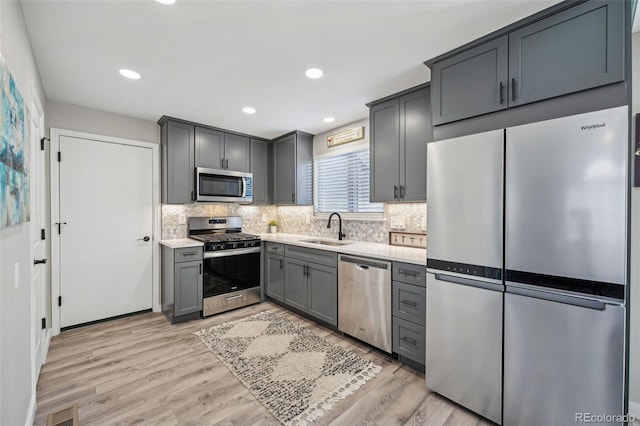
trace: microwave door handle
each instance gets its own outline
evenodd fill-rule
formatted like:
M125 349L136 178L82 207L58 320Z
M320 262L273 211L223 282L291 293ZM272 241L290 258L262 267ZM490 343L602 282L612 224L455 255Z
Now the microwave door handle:
M246 196L246 187L245 178L241 178L242 188L242 198L245 198Z

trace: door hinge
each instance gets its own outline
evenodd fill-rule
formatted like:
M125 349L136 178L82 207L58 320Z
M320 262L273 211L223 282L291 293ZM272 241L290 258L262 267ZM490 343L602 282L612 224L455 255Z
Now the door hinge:
M45 240L46 238L46 233L45 229L41 229L41 240Z
M46 318L42 318L41 321L41 327L42 329L46 329Z
M62 305L62 298L60 295L58 298L58 306L61 307Z
M40 142L41 150L44 151L45 147L45 140L48 141L50 141L50 139L46 137L42 137L40 140Z
M58 151L57 156L57 161L60 162L61 162L61 153L62 152Z

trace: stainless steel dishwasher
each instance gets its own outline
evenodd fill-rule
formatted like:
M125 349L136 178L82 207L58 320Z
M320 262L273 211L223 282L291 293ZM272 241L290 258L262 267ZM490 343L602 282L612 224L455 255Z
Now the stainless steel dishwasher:
M391 263L379 260L358 257L347 255L340 255L339 259L338 282L338 329L343 332L365 342L386 352L392 353L391 326Z

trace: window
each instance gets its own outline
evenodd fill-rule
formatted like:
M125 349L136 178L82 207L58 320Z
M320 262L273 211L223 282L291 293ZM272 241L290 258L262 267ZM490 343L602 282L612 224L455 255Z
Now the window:
M321 158L315 160L316 172L316 187L315 213L343 212L354 213L383 213L383 203L369 203L370 183L370 173L369 150L365 149L334 156Z

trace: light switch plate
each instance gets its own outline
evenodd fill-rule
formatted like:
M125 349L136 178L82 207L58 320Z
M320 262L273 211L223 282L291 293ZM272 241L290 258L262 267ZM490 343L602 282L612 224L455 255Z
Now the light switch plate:
M185 223L186 225L186 215L184 214L179 214L178 220L178 224L184 225Z
M393 229L403 229L407 226L406 225L405 217L401 216L391 216L390 219L390 227Z
M426 231L427 229L427 219L426 217L422 217L421 220L421 227L422 231Z

